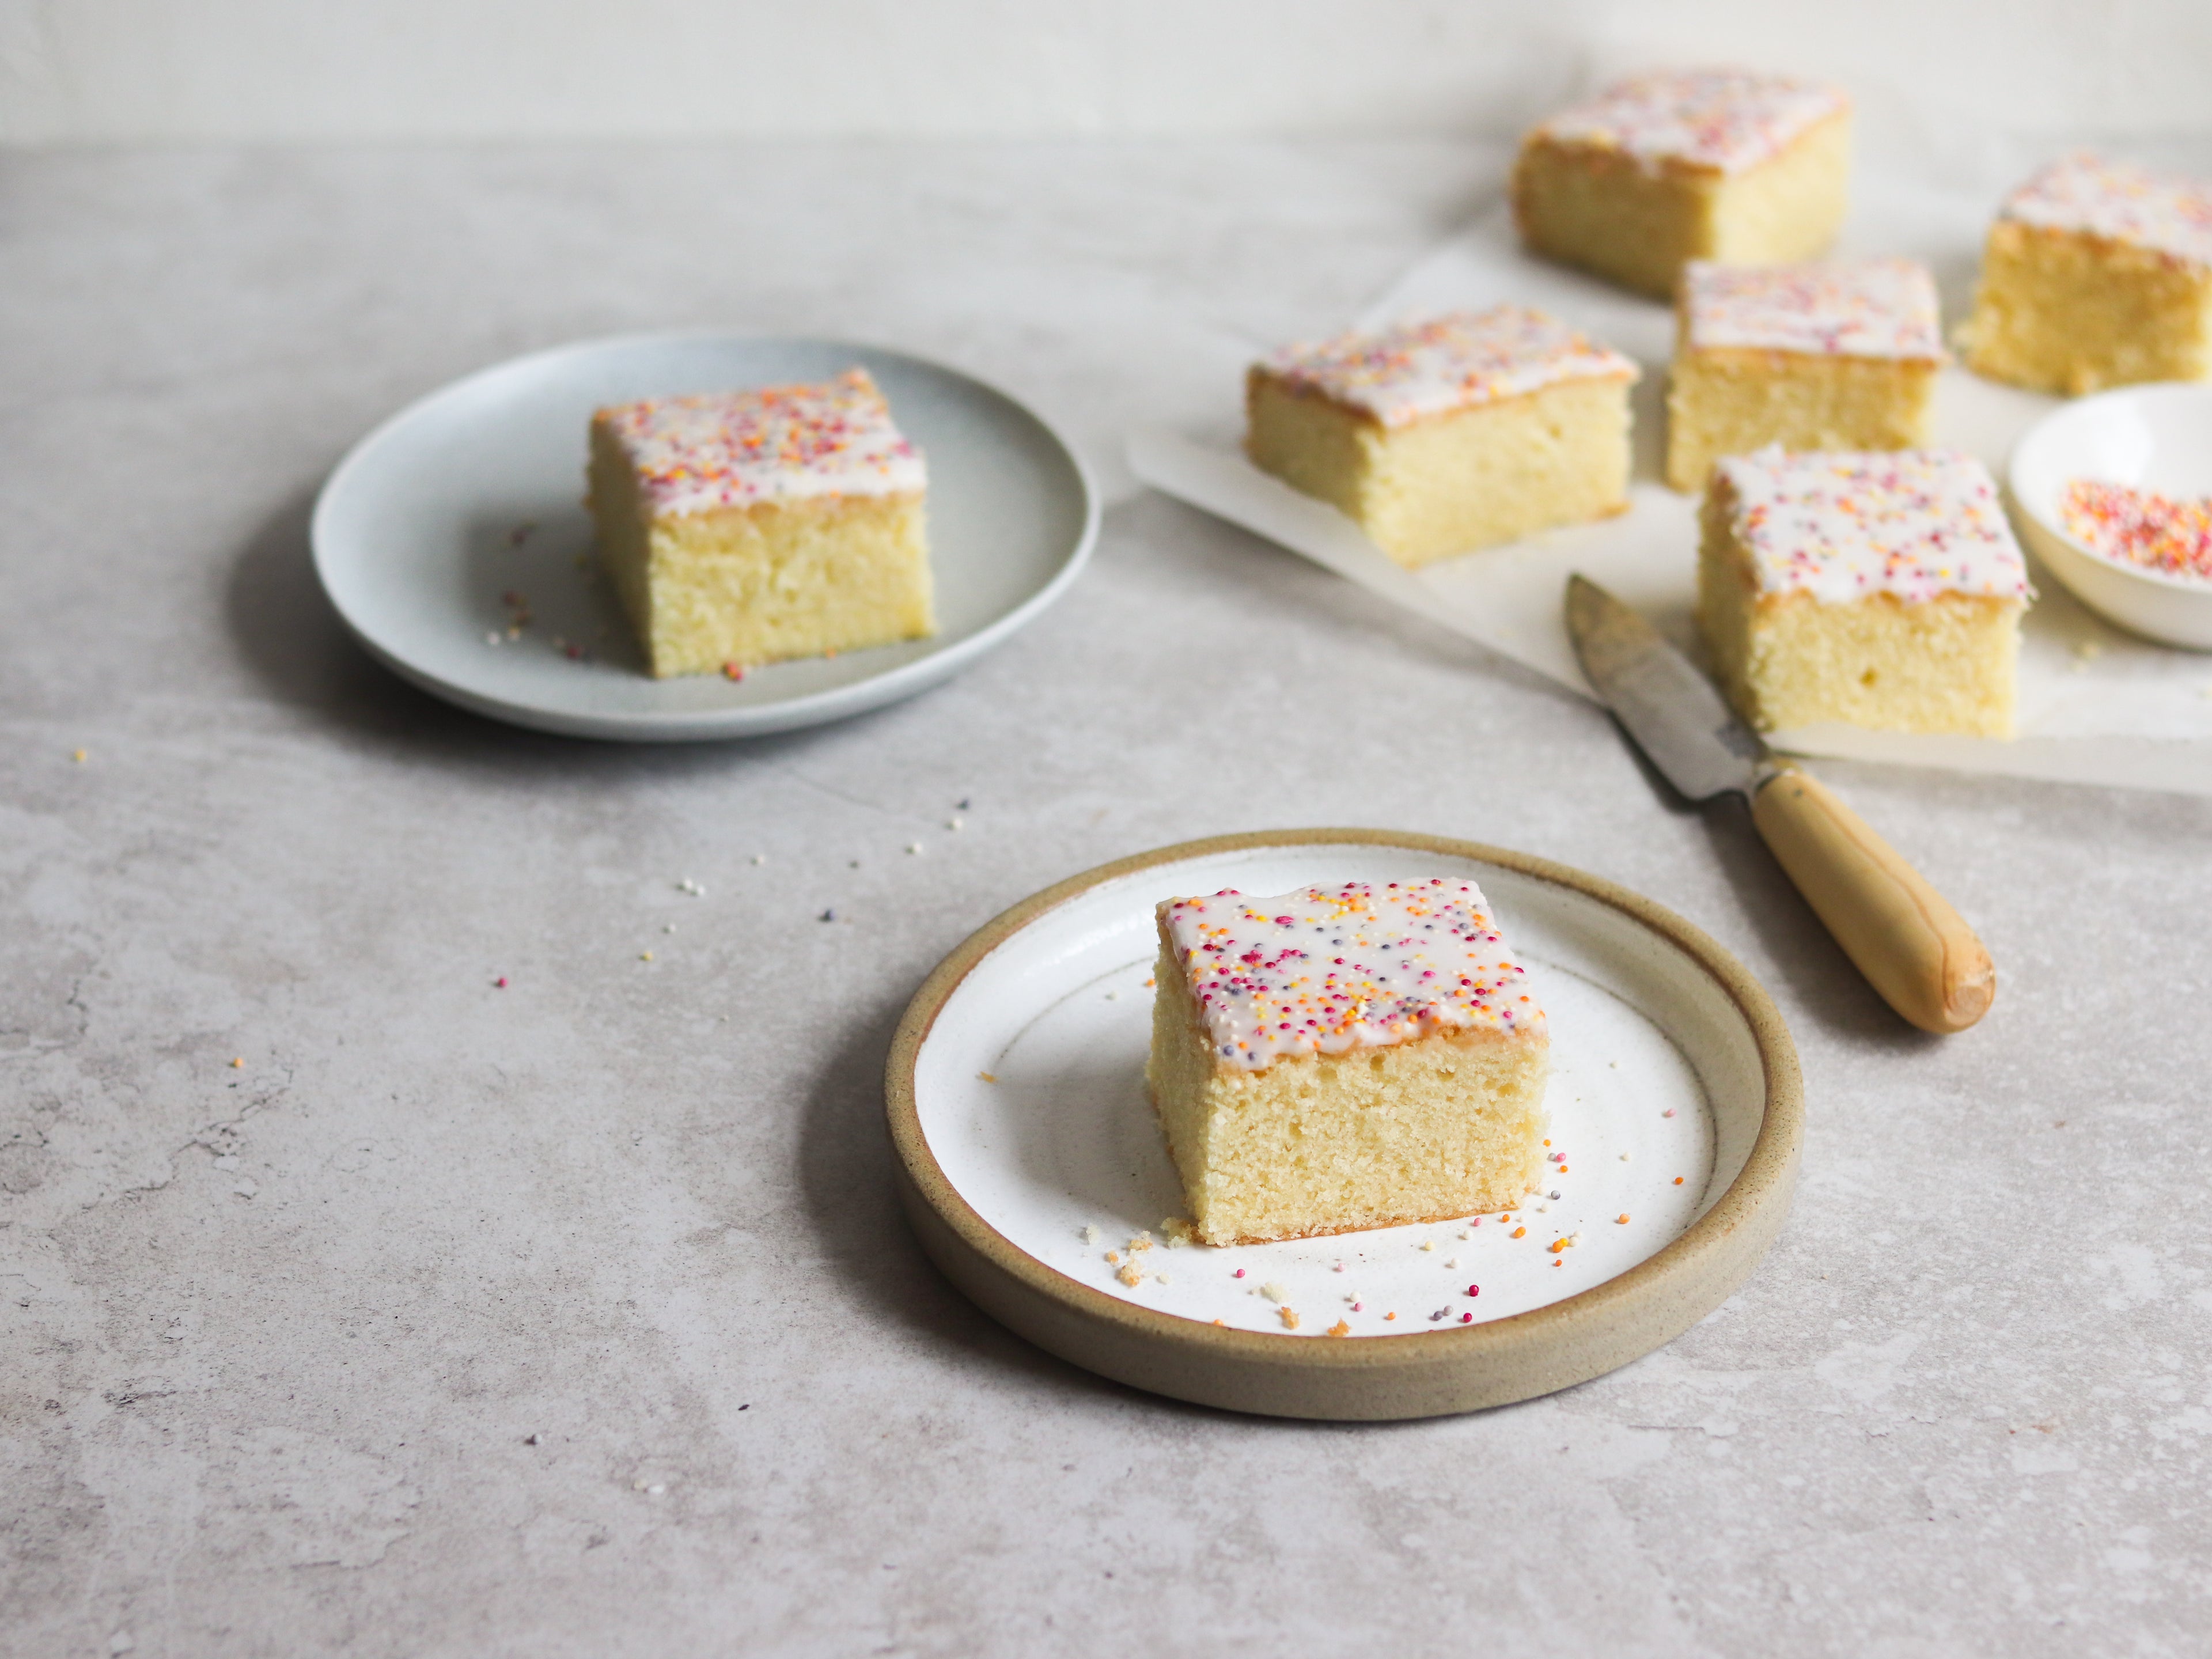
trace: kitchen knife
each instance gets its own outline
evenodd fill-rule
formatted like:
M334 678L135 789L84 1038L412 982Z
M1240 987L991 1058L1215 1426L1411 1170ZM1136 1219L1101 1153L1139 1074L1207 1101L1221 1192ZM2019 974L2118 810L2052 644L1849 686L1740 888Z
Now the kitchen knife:
M1995 995L1995 969L1984 947L1956 911L1901 856L1814 777L1771 756L1761 738L1734 713L1711 682L1643 617L1595 584L1577 574L1569 582L1566 606L1569 631L1585 675L1627 733L1680 793L1700 802L1732 791L1748 798L1754 823L1776 859L1842 948L1884 1000L1909 1023L1931 1032L1951 1034L1972 1025L1985 1013Z

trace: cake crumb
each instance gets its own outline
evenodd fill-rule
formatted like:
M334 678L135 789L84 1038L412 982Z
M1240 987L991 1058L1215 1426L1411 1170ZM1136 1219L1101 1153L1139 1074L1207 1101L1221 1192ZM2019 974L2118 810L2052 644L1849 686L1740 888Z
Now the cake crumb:
M1191 1226L1188 1221L1178 1218L1164 1218L1159 1224L1159 1231L1165 1236L1169 1248L1177 1248L1188 1245L1193 1237Z
M1109 1250L1104 1253L1104 1259L1109 1264L1120 1262L1121 1258L1120 1251L1113 1250Z
M1087 1224L1081 1229L1080 1237L1085 1243L1094 1244L1097 1242L1099 1235L1095 1225ZM979 1074L987 1078L988 1074Z
M1154 1246L1154 1242L1149 1232L1140 1231L1128 1241L1126 1248L1133 1255L1152 1249Z
M1286 1302L1287 1291L1280 1283L1276 1281L1268 1281L1259 1286L1260 1293L1268 1300L1279 1304Z
M999 1080L994 1074L987 1071L981 1071L977 1073L979 1079L992 1084L996 1084ZM1085 1230L1091 1231L1096 1230Z
M1126 1285L1133 1288L1140 1284L1144 1276L1133 1261L1123 1265L1115 1276Z
M1285 1328L1294 1330L1299 1328L1299 1316L1288 1305L1279 1307L1279 1316L1282 1323Z
M1334 1337L1346 1337L1351 1334L1351 1328L1346 1321L1340 1319L1338 1322L1328 1329L1326 1334Z

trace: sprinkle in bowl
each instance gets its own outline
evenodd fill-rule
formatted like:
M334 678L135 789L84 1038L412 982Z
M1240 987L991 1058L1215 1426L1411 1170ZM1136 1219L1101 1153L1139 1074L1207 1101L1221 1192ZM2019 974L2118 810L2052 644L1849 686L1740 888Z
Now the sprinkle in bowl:
M2069 402L2043 418L2026 433L2013 450L2007 477L2027 542L2051 574L2094 611L2120 626L2162 643L2212 651L2212 577L2164 569L2094 544L2069 524L2065 505L2070 488L2083 481L2198 504L2212 497L2212 385L2171 383L2127 387Z

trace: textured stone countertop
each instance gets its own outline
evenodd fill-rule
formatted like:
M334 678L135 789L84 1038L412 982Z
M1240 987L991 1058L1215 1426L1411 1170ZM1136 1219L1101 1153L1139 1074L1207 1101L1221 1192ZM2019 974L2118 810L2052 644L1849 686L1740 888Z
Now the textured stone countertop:
M1903 1030L1853 974L1735 817L1669 800L1594 709L1216 521L1127 487L1113 453L1127 424L1218 412L1253 347L1337 324L1485 197L1498 158L1464 146L1332 145L623 147L73 154L0 160L0 510L8 601L0 613L0 1651L10 1656L895 1654L2052 1655L2201 1653L2212 1619L2211 801L1844 766L1825 771L1980 927L2005 987L1983 1027L1942 1042ZM1636 886L1714 933L1772 988L1802 1048L1810 1114L1802 1188L1780 1244L1735 1298L1666 1350L1560 1396L1463 1419L1365 1428L1264 1421L1147 1398L1054 1361L981 1316L926 1264L894 1206L878 1078L891 1024L924 973L972 927L1037 886L1114 856L1213 831L1350 822L1462 836L1539 852ZM303 533L313 491L346 445L406 398L520 349L612 331L710 323L878 338L996 377L1066 422L1116 489L1095 564L1054 611L951 685L848 725L753 744L652 749L553 740L468 717L406 688L347 642L312 580Z

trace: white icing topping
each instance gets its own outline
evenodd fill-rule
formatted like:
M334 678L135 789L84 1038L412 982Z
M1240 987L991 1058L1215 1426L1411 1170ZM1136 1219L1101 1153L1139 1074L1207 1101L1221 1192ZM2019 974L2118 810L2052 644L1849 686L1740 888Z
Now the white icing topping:
M1942 361L1936 289L1926 267L1911 259L1887 258L1849 262L1759 267L1693 262L1686 267L1682 303L1688 343L1694 348L1754 348L1808 355Z
M2064 158L2041 171L2005 202L2001 217L2034 226L2089 234L2145 248L2199 264L2212 264L2212 184L2178 176L2157 173L2129 163L2109 161L2085 152Z
M1815 123L1848 108L1848 100L1838 88L1784 76L1722 70L1649 75L1625 81L1541 122L1531 137L1623 151L1650 169L1668 161L1730 173L1745 171L1773 157Z
M1883 592L1910 603L1946 593L2026 599L2031 595L2023 558L1986 467L1969 456L1943 451L1788 454L1773 446L1750 456L1724 458L1716 464L1716 476L1734 491L1732 528L1747 550L1759 591L1771 594L1808 592L1821 603L1845 603Z
M1633 382L1639 372L1632 361L1539 311L1505 304L1482 313L1457 313L1395 325L1376 334L1351 332L1321 343L1292 345L1273 353L1261 367L1294 389L1311 392L1366 412L1388 427L1401 426L1428 416L1522 395L1569 379L1607 378Z
M609 426L638 477L647 508L654 514L684 514L721 507L834 495L874 495L920 492L926 487L925 461L894 426L887 403L866 372L857 368L826 382L730 392L648 399L599 410L595 418Z
M1395 1044L1451 1029L1544 1032L1544 1014L1527 989L1525 970L1511 961L1481 891L1472 884L1437 879L1380 885L1352 882L1340 889L1310 888L1282 896L1248 897L1230 889L1212 896L1169 900L1160 906L1168 942L1184 973L1198 1017L1222 1063L1257 1070L1285 1057Z

